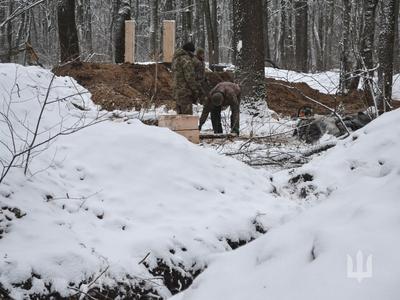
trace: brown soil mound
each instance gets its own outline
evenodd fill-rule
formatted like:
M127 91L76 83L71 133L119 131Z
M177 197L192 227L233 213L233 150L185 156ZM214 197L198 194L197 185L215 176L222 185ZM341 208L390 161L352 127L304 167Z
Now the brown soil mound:
M71 64L58 68L54 70L55 74L62 76L70 76L77 80L78 83L88 89L92 95L92 99L96 104L101 105L103 109L110 110L118 109L123 110L139 109L143 107L148 107L154 104L155 106L164 105L170 106L173 104L171 75L169 70L164 64L158 64L157 89L155 94L155 78L156 68L155 64L148 65L128 64L123 64L119 65L115 64L83 63Z
M121 64L77 63L68 65L54 70L57 75L73 77L92 93L92 100L106 110L125 110L138 109L145 107L165 105L169 108L174 108L172 93L172 77L168 66L164 64L157 64L157 93L154 92L156 65ZM300 107L307 105L313 108L315 113L325 114L329 111L306 98L308 97L314 99L332 108L336 108L341 104L347 114L363 110L371 104L371 100L366 97L363 92L357 91L345 96L327 95L311 88L305 83L292 83L271 79L266 79L267 85L267 99L269 108L282 115L295 115ZM211 87L222 81L233 81L233 74L229 72L207 72L207 78ZM396 108L400 107L400 102L395 101Z
M333 95L329 95L321 93L317 90L313 89L306 83L295 83L267 78L267 100L269 108L279 113L286 115L296 115L299 108L303 106L308 106L314 109L314 113L323 114L329 113L329 110L313 102L310 98L319 102L333 109L337 109L341 105L347 114L365 110L370 105L366 105L371 102L362 91L357 91L345 96Z

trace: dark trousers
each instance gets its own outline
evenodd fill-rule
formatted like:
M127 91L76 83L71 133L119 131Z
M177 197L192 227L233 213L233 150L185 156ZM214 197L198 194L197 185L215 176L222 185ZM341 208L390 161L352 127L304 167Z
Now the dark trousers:
M211 116L212 126L215 134L219 134L224 132L223 131L221 120L221 107L214 107L211 112Z

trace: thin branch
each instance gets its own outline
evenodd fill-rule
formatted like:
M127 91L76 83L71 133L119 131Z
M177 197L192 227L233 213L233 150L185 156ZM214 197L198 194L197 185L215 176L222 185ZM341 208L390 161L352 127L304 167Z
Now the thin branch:
M12 13L9 17L0 24L0 29L6 25L7 23L11 21L25 12L42 3L47 0L38 0L37 2L33 3L22 9L19 9L19 8Z

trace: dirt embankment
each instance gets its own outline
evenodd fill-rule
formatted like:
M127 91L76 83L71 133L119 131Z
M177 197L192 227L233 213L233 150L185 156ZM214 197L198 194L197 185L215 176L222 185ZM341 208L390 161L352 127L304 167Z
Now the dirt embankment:
M107 110L125 110L138 109L145 107L165 105L169 108L174 108L172 93L172 76L167 64L157 64L157 70L155 64L144 65L136 64L120 64L78 63L80 64L72 64L53 70L57 75L70 76L74 78L83 86L91 92L93 101ZM345 96L329 95L323 94L304 83L293 83L267 78L267 99L269 108L280 114L288 116L295 115L300 107L306 105L312 107L315 113L326 114L328 110L312 102L309 98L316 100L332 108L336 108L341 104L346 114L360 111L372 104L370 99L361 91L357 91ZM233 81L233 73L225 72L209 72L207 76L210 85L214 86L222 81ZM157 90L155 86L155 76L157 72ZM400 102L395 102L396 108L400 106Z

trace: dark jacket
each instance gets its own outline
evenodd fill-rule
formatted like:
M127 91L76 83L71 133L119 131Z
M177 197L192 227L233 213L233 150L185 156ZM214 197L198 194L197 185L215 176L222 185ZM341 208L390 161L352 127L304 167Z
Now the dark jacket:
M172 62L173 84L173 96L178 104L186 104L195 102L200 91L200 87L198 82L196 81L194 67L193 56L188 52L182 49L178 49L175 54Z
M239 129L240 113L240 98L241 90L239 85L234 83L228 82L221 82L214 88L211 91L205 102L202 114L200 118L200 129L206 121L210 112L216 107L211 103L211 98L214 93L218 92L223 94L224 98L221 106L223 111L229 106L231 110L231 130L238 133Z

